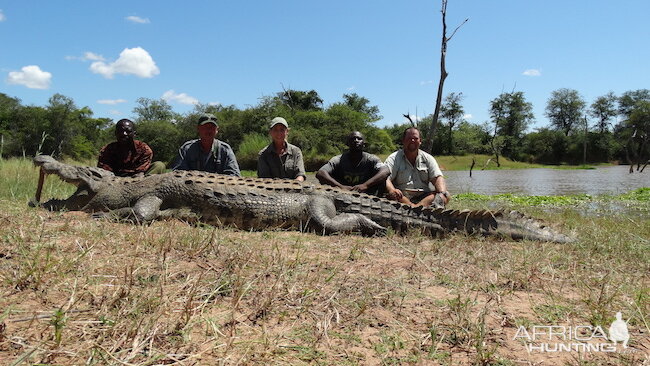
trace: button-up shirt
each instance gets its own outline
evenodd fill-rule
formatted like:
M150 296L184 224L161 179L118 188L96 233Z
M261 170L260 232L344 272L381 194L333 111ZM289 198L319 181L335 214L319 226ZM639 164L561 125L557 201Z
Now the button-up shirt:
M260 151L257 166L257 175L261 178L283 178L294 179L300 176L306 177L302 153L300 149L296 146L285 142L285 152L281 155L277 154L272 143L268 146Z

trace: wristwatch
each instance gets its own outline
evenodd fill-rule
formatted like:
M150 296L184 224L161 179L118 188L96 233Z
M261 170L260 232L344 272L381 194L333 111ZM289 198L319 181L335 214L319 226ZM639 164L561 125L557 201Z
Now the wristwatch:
M447 191L443 191L441 192L437 192L443 195L448 202L450 198L450 193Z

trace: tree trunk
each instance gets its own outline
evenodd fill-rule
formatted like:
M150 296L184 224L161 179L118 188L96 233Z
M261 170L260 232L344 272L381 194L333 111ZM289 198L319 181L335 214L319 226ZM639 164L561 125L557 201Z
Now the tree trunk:
M447 0L442 0L441 12L442 16L442 31L441 48L440 71L440 78L438 88L435 108L430 129L423 144L423 150L430 152L432 152L433 144L433 139L436 134L443 93L445 79L447 78L448 74L446 70L446 63L445 63L447 48L447 42L453 37L456 32L463 24L470 19L465 19L465 21L459 25L449 37L446 36L447 29L446 20L446 16Z

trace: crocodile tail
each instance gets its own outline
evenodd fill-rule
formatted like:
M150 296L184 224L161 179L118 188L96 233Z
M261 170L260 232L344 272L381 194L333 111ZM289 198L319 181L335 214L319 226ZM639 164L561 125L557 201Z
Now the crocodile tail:
M540 220L525 215L517 211L512 211L464 210L463 211L455 210L434 209L426 213L432 221L439 222L441 226L451 231L462 231L471 234L477 234L487 236L498 236L510 238L517 240L529 240L544 241L562 243L569 243L576 240L572 237L565 235L546 225Z
M422 216L422 208L413 208L407 205L374 196L361 193L353 193L343 192L336 190L334 201L337 210L347 213L355 213L363 215L380 225L384 227L389 227L398 232L404 232L415 229L420 229L429 235L436 236L446 231L438 222L430 220L428 216Z

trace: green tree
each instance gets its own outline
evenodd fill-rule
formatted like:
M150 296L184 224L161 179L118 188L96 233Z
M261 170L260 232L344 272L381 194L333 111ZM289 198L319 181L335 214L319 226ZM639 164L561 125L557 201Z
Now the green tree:
M589 111L590 115L597 120L596 126L601 134L609 130L610 123L609 121L619 113L616 107L617 98L612 91L605 95L598 97L591 105Z
M482 126L465 121L461 121L458 125L456 130L453 131L454 135L453 141L455 141L455 153L459 155L476 154L491 154L489 143L490 138L489 129L487 125Z
M355 93L349 94L343 94L344 104L346 105L355 111L365 113L369 118L372 122L380 120L382 117L378 107L369 105L370 101L366 98L362 97Z
M277 93L277 96L281 103L287 105L293 110L321 110L322 108L323 101L315 90L303 91L289 89L282 92Z
M579 125L584 114L586 103L576 90L564 88L553 91L547 103L546 110L546 115L550 120L552 126L561 131L567 136Z
M523 148L526 155L530 157L529 161L545 164L557 164L562 162L567 153L569 146L569 139L562 131L546 128L542 128L537 131L527 134L523 140Z
M638 101L626 122L629 131L633 131L628 141L627 145L633 159L632 162L637 164L637 170L639 170L641 163L650 162L650 151L648 142L650 141L650 101Z
M627 91L621 95L622 96L618 99L619 103L618 111L624 118L628 119L637 107L637 103L645 101L647 102L650 101L650 89L639 89L632 91Z
M163 99L156 100L142 97L137 99L136 100L136 105L132 111L135 115L135 122L138 123L144 121L170 121L177 119L178 114L174 112L171 106Z
M180 133L178 126L169 121L161 120L153 120L151 121L143 121L136 124L136 138L145 142L150 146L154 154L153 159L165 162L169 166L173 163L180 145L179 139Z
M525 131L534 118L532 110L532 104L526 101L525 97L523 92L512 92L501 94L490 102L490 112L491 120L495 127L495 137L500 137L501 153L505 156L514 159L519 159L521 151L521 141Z
M446 96L440 110L440 117L447 122L447 151L449 155L454 155L454 138L453 130L455 125L462 121L462 119L465 113L462 104L461 104L463 97L462 93L456 93L452 92Z

